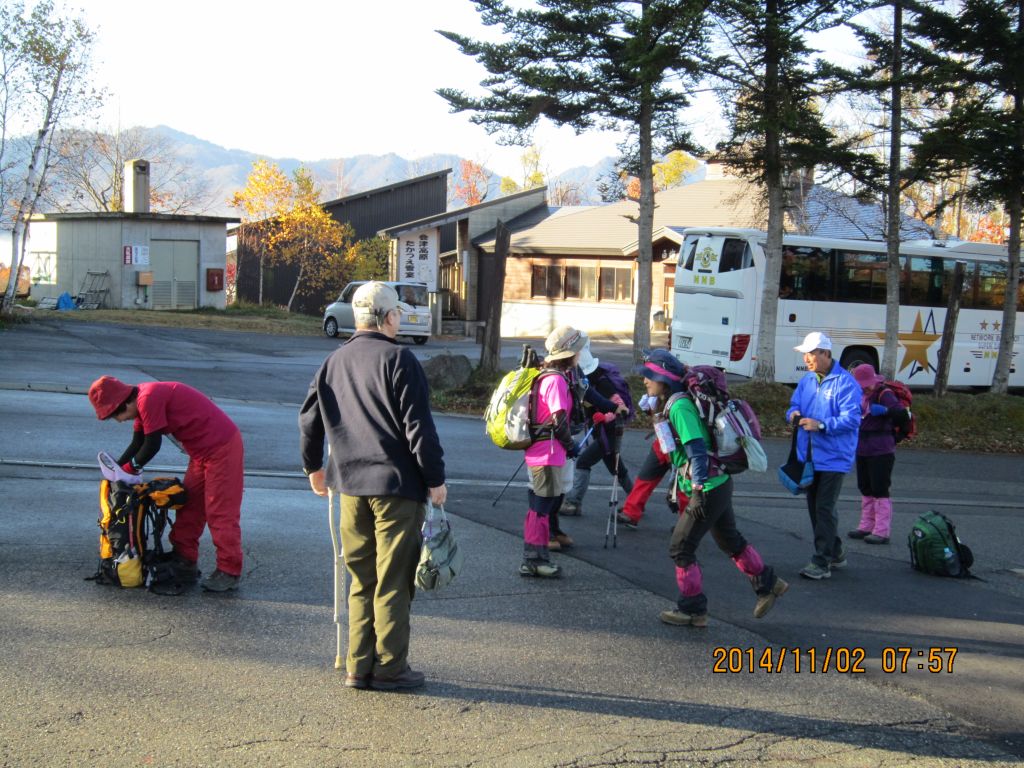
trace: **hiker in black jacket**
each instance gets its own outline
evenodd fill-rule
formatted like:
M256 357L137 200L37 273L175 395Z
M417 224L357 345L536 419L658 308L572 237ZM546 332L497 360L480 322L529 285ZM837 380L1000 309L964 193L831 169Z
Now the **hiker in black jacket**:
M402 311L410 309L400 303L394 289L379 281L360 286L352 299L357 332L325 361L313 380L299 416L303 468L315 493L326 496L328 486L340 492L340 530L346 566L353 581L348 600L349 628L346 686L357 688L395 689L422 686L425 677L408 666L409 617L427 497L434 505L443 505L446 496L444 456L431 415L426 375L414 355L395 341ZM331 447L327 470L323 470L325 438Z
M578 366L589 382L588 392L595 391L599 397L584 398L584 413L594 425L590 440L577 457L575 464L572 489L567 493L561 509L561 515L582 515L582 502L589 486L592 467L602 460L610 474L617 477L625 495L631 491L633 484L628 470L619 453L625 426L623 417L628 413L628 409L600 364L600 360L591 354L588 339L579 357ZM592 400L612 406L607 408L592 404Z

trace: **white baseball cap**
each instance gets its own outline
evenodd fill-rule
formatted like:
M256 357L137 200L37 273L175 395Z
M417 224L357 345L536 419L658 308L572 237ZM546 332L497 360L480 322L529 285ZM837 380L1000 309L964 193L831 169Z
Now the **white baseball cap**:
M816 349L828 350L832 351L832 343L830 337L822 332L810 332L805 338L802 344L794 347L795 350L802 353L808 353Z

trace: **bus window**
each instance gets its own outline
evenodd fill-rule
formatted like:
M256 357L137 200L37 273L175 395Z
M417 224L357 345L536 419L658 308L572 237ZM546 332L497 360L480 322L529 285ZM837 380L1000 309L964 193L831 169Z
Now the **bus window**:
M1002 311L1005 299L1006 285L1006 269L1003 265L988 263L979 263L974 308L981 309L992 309Z
M839 251L837 255L837 265L838 288L836 298L839 301L878 304L884 304L886 300L886 277L887 255L867 252Z
M719 273L723 273L752 267L753 263L752 253L749 245L745 240L731 239L726 239L723 244L719 268Z
M901 297L902 302L915 306L938 307L947 307L955 260L938 257L910 257L909 297ZM972 280L973 264L969 264L966 274L964 299L968 298Z
M687 238L684 244L678 263L683 266L686 270L693 270L696 251L698 242L697 238Z
M783 272L791 276L792 292L787 298L802 300L832 300L831 251L815 248L800 248L792 248L792 261L787 265L785 252L783 262ZM780 292L783 286L780 281Z

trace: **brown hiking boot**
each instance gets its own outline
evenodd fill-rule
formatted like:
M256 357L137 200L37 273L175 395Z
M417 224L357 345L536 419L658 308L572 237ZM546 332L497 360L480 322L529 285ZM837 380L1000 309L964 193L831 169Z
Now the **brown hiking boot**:
M676 626L690 626L702 628L707 626L708 620L707 613L701 614L691 614L685 613L676 609L662 611L659 616L660 620L664 623Z
M774 605L777 598L784 594L789 589L789 583L777 577L771 591L764 595L759 595L753 613L754 617L759 619L765 616L771 609Z
M389 690L410 689L422 686L425 682L425 677L424 673L413 671L408 665L404 670L397 675L392 677L385 678L375 675L371 678L370 685L377 690Z

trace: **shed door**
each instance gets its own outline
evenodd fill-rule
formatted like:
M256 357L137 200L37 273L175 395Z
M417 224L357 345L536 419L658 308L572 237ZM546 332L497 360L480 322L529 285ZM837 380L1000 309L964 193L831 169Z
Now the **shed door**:
M151 301L153 309L197 309L199 262L199 241L186 241L152 240L150 248L151 267L153 274L153 281Z

